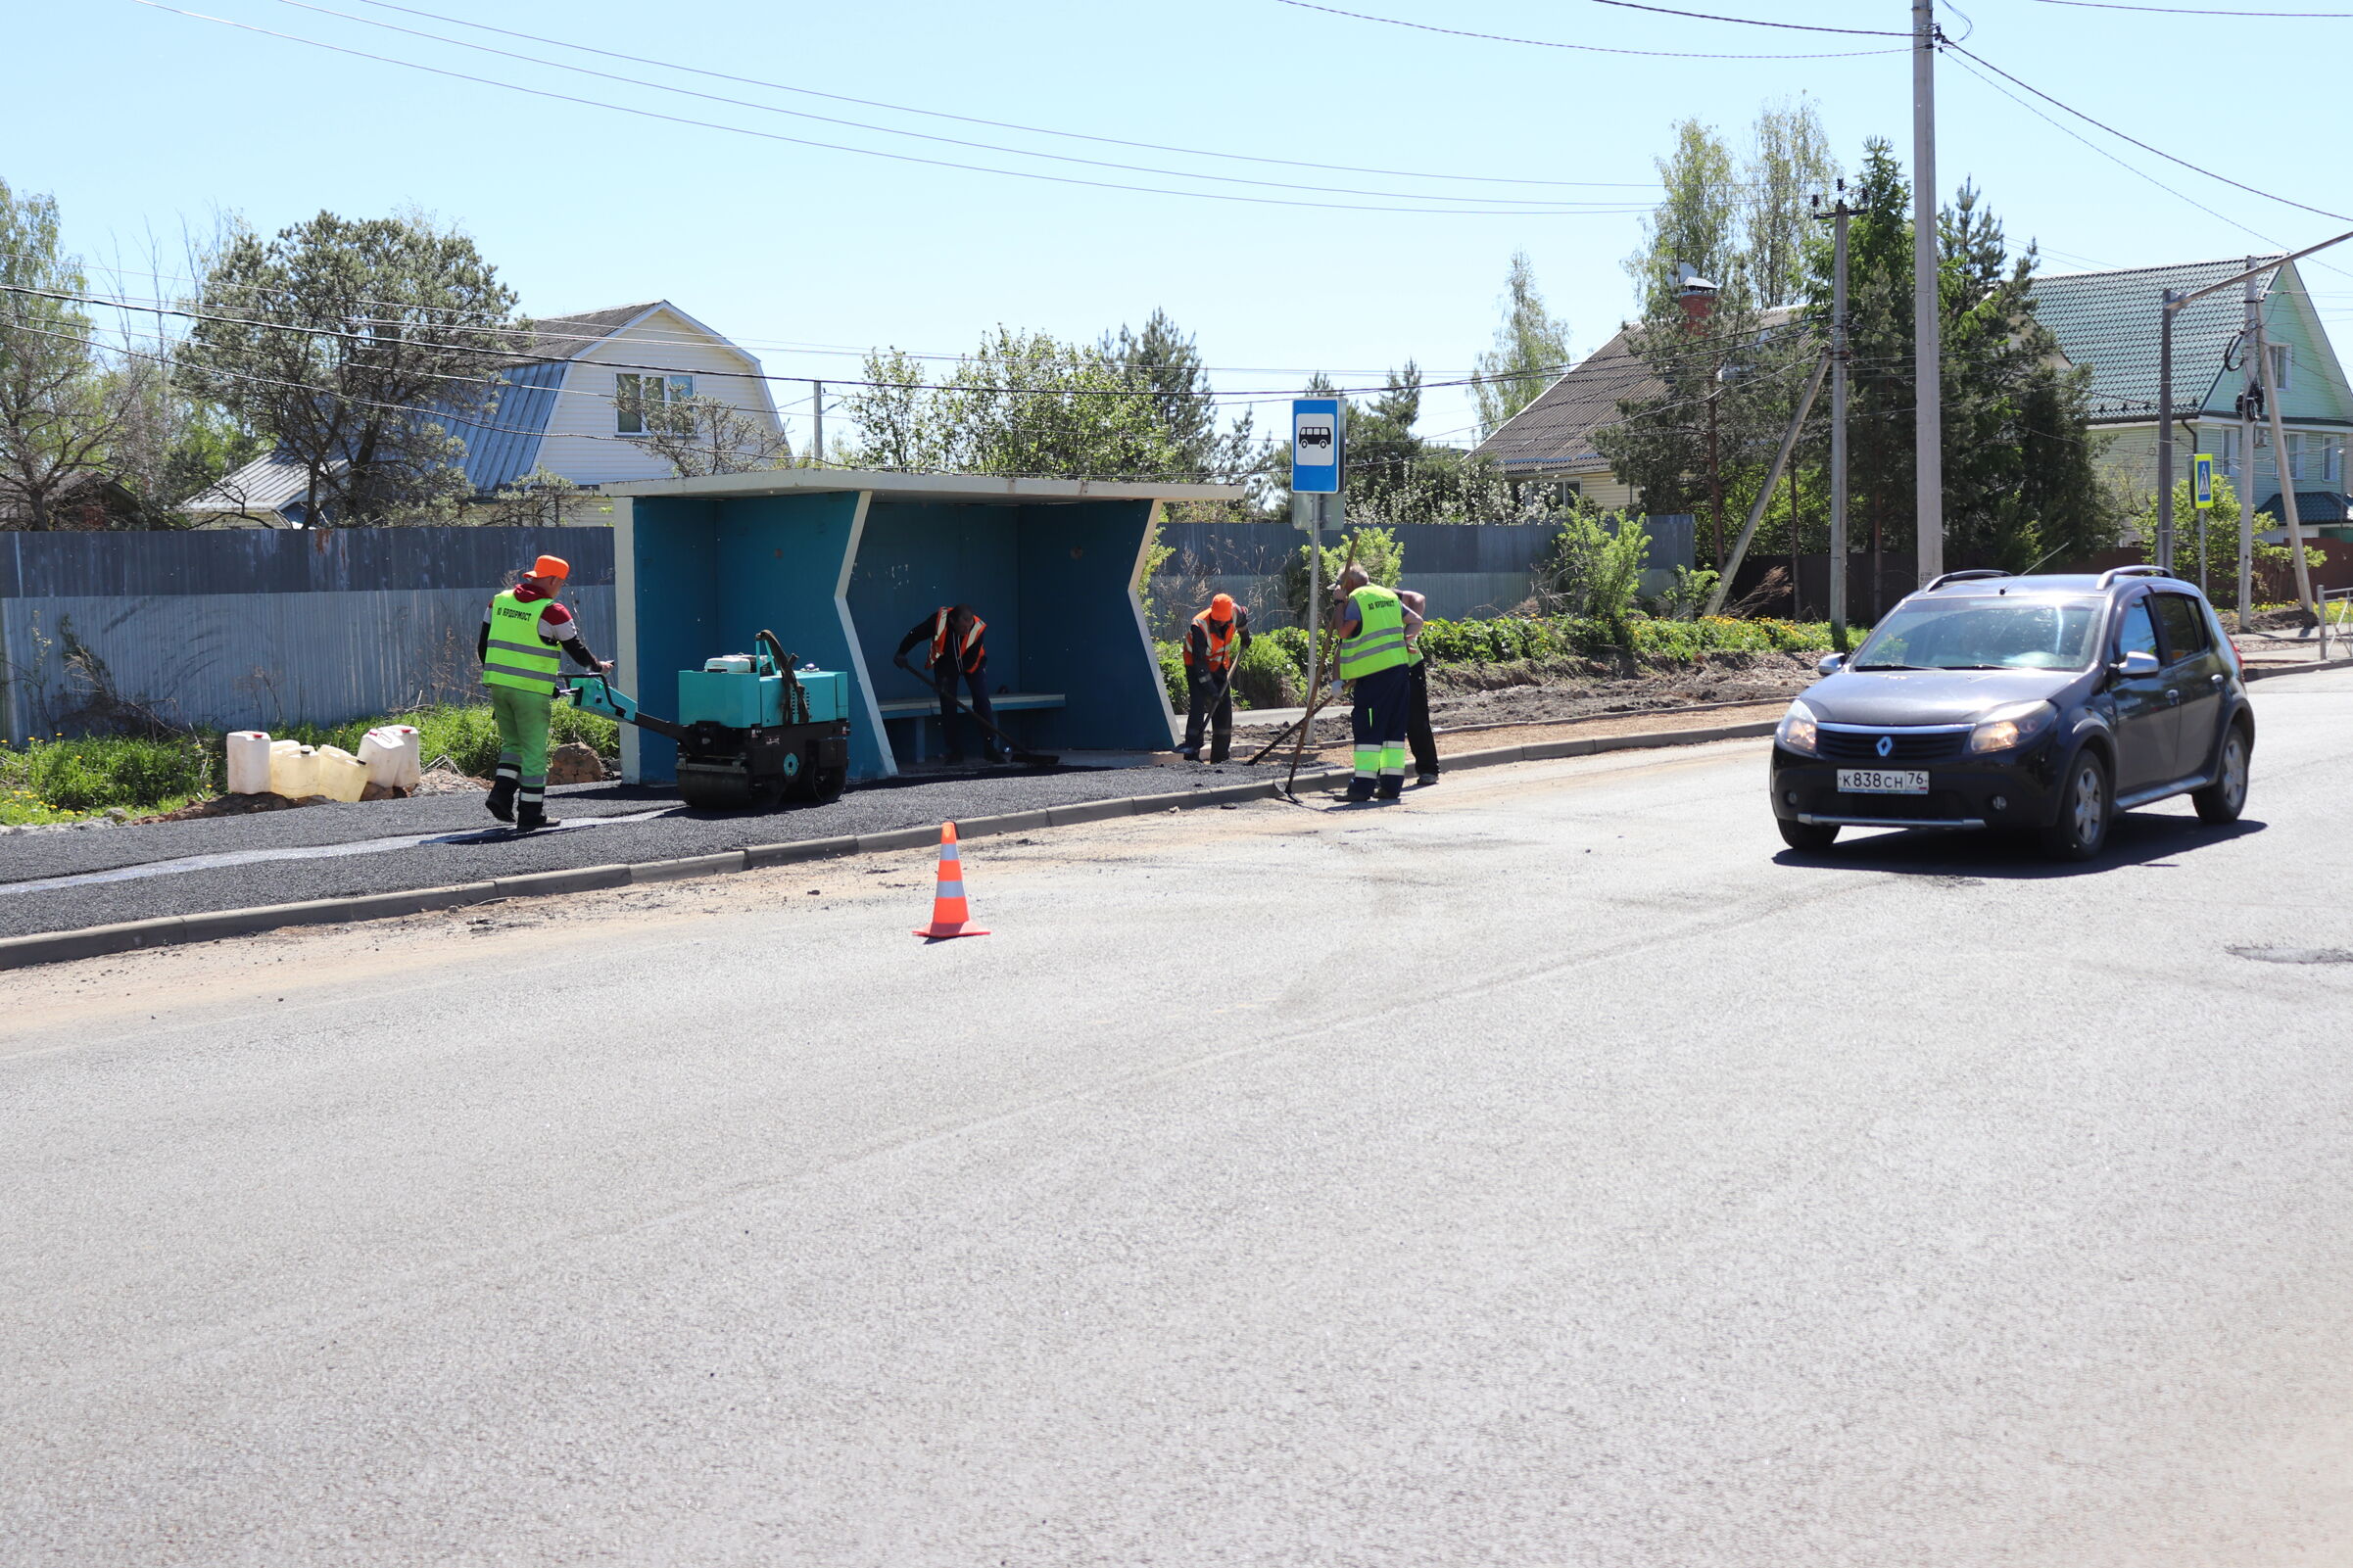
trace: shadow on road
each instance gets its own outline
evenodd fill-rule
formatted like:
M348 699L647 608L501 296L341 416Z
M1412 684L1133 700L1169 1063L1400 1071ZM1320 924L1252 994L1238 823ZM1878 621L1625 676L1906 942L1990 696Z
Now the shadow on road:
M1796 866L1833 866L1861 871L1945 878L2040 879L2090 875L2125 866L2163 868L2181 857L2265 830L2267 824L2247 817L2228 826L2209 826L2190 816L2127 813L2115 825L2102 854L2087 862L2063 863L2042 858L2031 833L1993 831L1956 832L1901 831L1844 840L1821 854L1786 849L1774 857L1776 864Z

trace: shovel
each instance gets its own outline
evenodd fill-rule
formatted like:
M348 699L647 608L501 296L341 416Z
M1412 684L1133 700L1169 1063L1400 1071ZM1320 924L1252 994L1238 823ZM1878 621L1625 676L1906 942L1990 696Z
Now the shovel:
M987 733L1005 744L1013 761L1026 766L1051 767L1059 765L1059 756L1027 750L994 724L981 717L961 695L950 691L951 698L963 712ZM892 660L898 667L919 679L924 679L901 655ZM934 684L935 690L939 689Z

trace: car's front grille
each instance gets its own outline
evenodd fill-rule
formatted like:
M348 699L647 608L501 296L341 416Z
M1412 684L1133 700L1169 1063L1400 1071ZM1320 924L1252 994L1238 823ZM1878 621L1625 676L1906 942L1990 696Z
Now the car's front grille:
M1817 753L1825 760L1893 766L1905 766L1959 757L1967 738L1967 731L1927 732L1914 730L1855 731L1834 730L1824 727L1817 732ZM1891 743L1883 754L1879 746L1883 737Z

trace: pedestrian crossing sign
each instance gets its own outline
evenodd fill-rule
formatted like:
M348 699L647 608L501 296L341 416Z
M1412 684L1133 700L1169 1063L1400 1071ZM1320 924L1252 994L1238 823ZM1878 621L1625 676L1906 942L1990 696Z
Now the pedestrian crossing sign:
M2192 454L2192 473L2191 477L2194 505L2197 509L2209 509L2213 504L2213 454L2200 452Z

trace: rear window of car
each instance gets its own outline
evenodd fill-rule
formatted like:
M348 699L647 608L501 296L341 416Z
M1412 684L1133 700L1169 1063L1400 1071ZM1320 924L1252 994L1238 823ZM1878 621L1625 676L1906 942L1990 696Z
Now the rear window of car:
M1903 603L1888 615L1859 649L1849 667L1857 671L1906 669L2086 669L2093 662L2104 604L2095 597L2039 597L2000 595L1940 601L1931 599Z
M2182 594L2164 593L2150 595L2164 636L2169 659L2180 660L2204 652L2209 645L2203 617L2196 602Z

